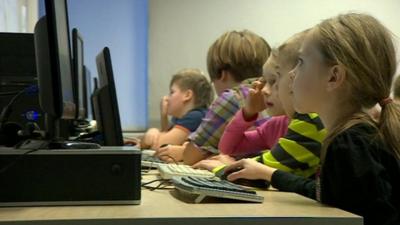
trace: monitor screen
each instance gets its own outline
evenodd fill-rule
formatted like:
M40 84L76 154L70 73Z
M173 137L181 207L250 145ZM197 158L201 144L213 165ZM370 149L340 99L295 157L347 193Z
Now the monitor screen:
M123 146L123 141L121 125L119 111L117 98L115 85L112 66L110 53L109 49L106 47L97 55L96 60L99 79L100 83L98 89L94 91L93 98L93 102L95 115L98 129L103 135L104 142L103 145L110 146Z
M72 31L73 61L74 74L75 98L75 102L77 110L76 111L76 119L86 119L86 115L85 98L85 90L84 86L86 82L84 78L84 56L83 52L84 50L83 45L84 47L83 38L75 27Z
M35 34L34 34L36 54L36 60L40 93L40 103L44 112L56 119L74 119L76 114L74 96L71 58L69 36L69 30L67 8L67 4L65 0L45 0L46 15L39 20L35 27Z
M84 94L84 98L83 96L84 102L84 108L86 109L85 113L86 112L85 116L88 120L92 120L93 118L92 113L92 109L91 96L93 92L92 85L92 79L90 71L85 65L84 67L84 74L83 72L84 78L84 90L85 88Z

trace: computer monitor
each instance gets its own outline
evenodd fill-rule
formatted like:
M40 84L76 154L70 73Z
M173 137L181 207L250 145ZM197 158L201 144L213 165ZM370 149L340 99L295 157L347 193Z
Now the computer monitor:
M97 89L98 91L98 81L97 77L93 77L93 89L92 93L90 97L92 109L92 114L93 120L96 120L96 117L94 109L94 94L96 91Z
M117 98L114 80L110 51L108 47L106 47L96 56L96 61L99 79L99 84L98 89L94 92L93 97L93 101L94 109L98 130L102 133L104 141L103 145L108 146L123 146L123 141L121 125Z
M85 82L84 75L84 44L83 39L77 28L74 28L72 31L73 66L73 74L74 80L73 78L74 86L74 93L76 108L76 113L75 118L79 120L86 120L86 112L87 108L85 106L85 95L86 95L84 86Z
M35 39L36 61L38 72L39 90L46 90L40 92L40 100L41 106L45 112L57 118L66 119L73 119L76 113L74 97L70 48L67 6L66 0L45 0L46 15L41 18L36 25L34 37Z
M92 120L93 118L92 113L92 109L91 96L93 92L92 87L92 79L90 71L85 65L83 72L84 71L83 76L84 74L84 84L83 86L84 90L83 94L84 94L83 98L84 102L83 103L85 109L85 115L84 115L87 120Z
M76 108L74 94L73 71L71 61L71 52L69 34L69 30L67 6L66 0L45 0L46 15L39 19L34 30L35 55L38 77L40 105L45 114L46 132L45 140L28 140L15 147L26 149L31 149L48 148L52 149L59 148L71 148L75 149L84 148L97 148L100 146L90 143L67 142L65 140L69 138L69 133L70 123L76 116Z
M70 49L68 16L66 0L45 0L46 15L39 19L35 27L34 32L36 63L38 75L39 93L39 97L41 108L46 114L46 124L47 138L50 139L58 138L60 134L60 129L58 121L61 119L74 119L76 114L76 108L74 98L71 58Z

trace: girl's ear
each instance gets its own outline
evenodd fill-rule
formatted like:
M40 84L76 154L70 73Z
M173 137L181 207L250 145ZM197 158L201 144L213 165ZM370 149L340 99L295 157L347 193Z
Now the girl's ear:
M185 102L190 101L193 97L193 91L189 89L185 91L184 96L184 100Z
M327 89L327 91L331 91L335 90L343 85L346 79L347 74L346 73L345 66L337 64L339 65L335 65L329 69Z

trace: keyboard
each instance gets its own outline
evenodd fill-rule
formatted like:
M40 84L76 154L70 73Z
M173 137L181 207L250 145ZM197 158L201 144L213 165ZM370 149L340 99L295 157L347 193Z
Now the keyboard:
M199 203L206 197L210 196L211 197L224 198L244 201L249 202L261 203L264 201L264 197L257 195L255 191L241 186L237 185L225 180L221 180L214 178L188 177L173 177L172 181L176 189L184 194L195 195L197 196L194 202Z
M155 151L156 150L144 149L146 150L142 150L142 154L141 165L142 167L153 168L159 168L157 167L161 164L166 164L166 162L162 161L162 160L155 156L154 157Z
M216 177L214 176L216 175L209 171L205 170L198 169L194 169L191 167L187 165L179 164L159 164L158 167L159 173L160 171L160 176L164 179L170 179L176 176L184 176L203 177Z

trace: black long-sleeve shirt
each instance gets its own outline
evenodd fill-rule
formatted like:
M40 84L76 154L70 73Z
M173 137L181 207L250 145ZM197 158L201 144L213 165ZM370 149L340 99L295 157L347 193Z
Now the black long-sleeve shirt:
M377 131L369 125L363 124L358 124L337 135L328 148L326 157L319 176L320 182L319 188L316 180L308 179L278 170L272 176L271 184L276 188L283 191L295 192L310 198L316 199L316 194L319 190L321 202L363 216L365 225L373 225L377 224L384 225L400 225L400 161L390 152L386 146L377 136Z

